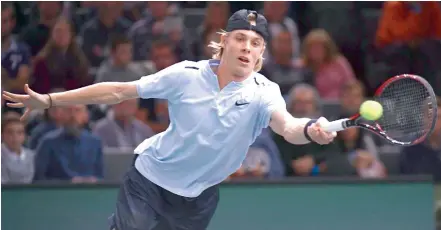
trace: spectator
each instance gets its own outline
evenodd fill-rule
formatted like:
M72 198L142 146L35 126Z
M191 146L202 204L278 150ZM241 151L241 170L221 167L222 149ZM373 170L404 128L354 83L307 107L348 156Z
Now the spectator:
M136 119L135 115L138 109L138 99L130 99L132 100L125 101L113 106L111 110L107 115L107 117L97 122L93 130L94 134L101 138L104 148L117 148L121 150L133 149L146 139L154 135L154 132L145 124Z
M14 38L12 32L15 27L15 18L13 6L10 4L6 3L1 5L2 9L1 15L2 19L1 33L2 57L1 61L2 71L2 89L11 92L23 92L24 84L28 83L30 72L30 68L31 56L28 47Z
M84 123L84 114L87 108L83 105L70 106L66 108L69 112L67 124L62 128L50 132L44 136L36 151L36 168L35 181L52 180L68 180L74 183L94 183L103 177L103 170L102 145L100 139L82 127Z
M199 59L202 60L211 59L213 54L213 48L209 46L210 42L213 41L218 43L219 41L220 43L220 35L217 33L220 31L214 30L213 30L209 32L203 37L203 47L198 47L203 51L199 51ZM199 45L201 44L197 43L198 46L201 46Z
M34 161L35 153L27 148L23 147L26 138L25 131L25 125L20 119L20 115L13 113L11 114L6 114L3 116L1 130L2 137L1 156L1 177L2 183L31 183L33 178L35 168L34 167Z
M142 121L146 123L153 129L155 133L162 132L168 127L169 123L167 105L167 101L163 100L149 99L141 99L140 102L141 111L137 117ZM152 43L151 59L154 65L156 71L160 71L176 63L177 63L178 59L173 51L172 44L164 40L160 40Z
M386 170L383 164L379 158L378 150L373 138L368 132L362 129L356 128L350 128L340 132L339 131L336 142L340 150L340 153L347 155L350 162L356 170L358 175L364 178L379 177L381 178L386 176ZM349 117L346 114L339 118Z
M271 37L273 38L278 36L280 32L287 31L290 33L290 46L292 49L292 53L293 57L299 57L300 45L300 40L297 25L291 18L287 16L290 6L291 2L281 1L268 1L263 3L263 13L266 18L268 22L268 29Z
M312 77L310 72L303 68L297 65L294 60L294 55L293 51L291 33L287 30L285 30L280 32L272 38L271 43L270 49L270 54L271 58L264 66L262 72L264 75L279 85L281 89L281 93L286 94L295 84L304 82L305 83L311 83Z
M427 174L432 175L435 181L441 181L441 98L439 96L436 103L438 103L437 120L434 130L431 136L423 143L408 147L404 148L400 156L400 170L402 174Z
M110 54L110 39L121 34L125 34L131 25L130 21L122 17L124 2L110 2L100 2L97 7L98 9L98 15L84 24L80 30L79 38L80 37L82 49L86 56L92 67L99 67L102 61L106 59Z
M151 74L153 70L142 70L136 65L132 62L132 57L133 49L132 44L130 40L124 36L119 36L112 39L111 46L111 54L109 58L101 64L97 74L95 82L125 82L137 80L142 76Z
M36 23L31 23L28 27L24 29L21 35L21 39L28 45L30 46L31 54L33 56L37 55L49 40L52 28L56 24L57 20L60 15L62 7L62 2L58 1L42 1L36 3L38 7L39 13L39 21Z
M207 53L207 47L210 41L215 41L220 39L213 39L212 35L220 31L226 27L230 14L230 7L229 3L225 1L226 2L208 2L205 11L205 15L204 20L197 30L198 35L195 42L197 52L199 57L211 58L212 52ZM203 45L203 47L200 46Z
M438 66L441 59L441 43L439 42L441 38L441 11L439 2L397 2L385 2L376 35L376 45L378 49L377 58L380 61L385 63L389 68L387 76L383 77L379 76L378 80L374 82L374 86L378 86L388 77L406 73L413 73L425 77L436 89L441 86L441 68Z
M289 176L303 176L316 175L326 171L326 157L332 156L328 153L331 152L332 145L321 145L314 143L303 145L293 145L285 140L282 136L275 134L274 139L280 151L281 156L286 168L286 174ZM291 115L295 117L319 118L321 114L320 109L320 98L315 88L306 84L299 84L294 86L289 94L287 101L287 108Z
M335 43L326 31L322 29L315 29L308 33L304 40L302 53L303 57L303 65L314 72L314 83L319 92L322 99L329 100L337 100L340 94L342 84L351 81L355 80L354 72L346 58L340 54Z
M360 81L356 80L356 81L345 82L341 87L340 101L341 103L341 114L355 114L358 112L361 105L364 102L366 93L364 85Z
M282 162L280 158L280 154L276 145L272 139L271 135L271 131L268 129L264 129L260 135L256 139L249 149L246 157L240 169L235 172L230 178L248 177L271 178L280 178L284 176L284 167Z
M34 127L31 132L29 140L28 147L34 150L37 148L42 137L47 133L54 130L63 127L66 122L68 117L68 113L64 107L52 107L44 111L43 120ZM50 93L61 92L65 89L57 89L50 90Z
M74 39L73 26L67 19L62 17L55 24L51 33L51 37L45 46L37 56L35 60L33 73L34 81L31 88L39 93L47 93L54 88L64 88L68 90L75 89L86 85L91 82L88 73L88 63L84 54Z
M376 45L381 48L395 43L402 43L410 45L426 39L441 39L441 11L439 2L411 2L392 1L384 3L382 15L380 19L376 37Z
M192 60L193 56L191 53L190 43L188 37L185 33L186 31L183 23L183 19L174 11L175 6L164 1L150 1L147 3L148 9L148 15L143 19L138 21L130 28L129 35L133 42L135 52L134 53L134 61L146 61L150 55L151 57L151 45L153 40L164 37L168 37L173 45L173 50L181 60Z

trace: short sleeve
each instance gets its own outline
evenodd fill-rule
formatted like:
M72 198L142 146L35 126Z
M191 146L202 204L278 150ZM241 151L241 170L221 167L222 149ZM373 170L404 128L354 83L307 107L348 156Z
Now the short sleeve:
M166 99L172 101L178 97L181 89L180 84L182 78L184 74L182 70L184 62L180 62L151 75L145 76L134 82L136 82L137 91L140 98L146 99L151 98Z
M271 83L273 84L268 85L267 88L268 87L262 95L261 100L261 109L259 113L259 119L258 123L259 127L263 129L268 127L272 114L277 108L286 109L286 103L281 93L280 88L277 84Z

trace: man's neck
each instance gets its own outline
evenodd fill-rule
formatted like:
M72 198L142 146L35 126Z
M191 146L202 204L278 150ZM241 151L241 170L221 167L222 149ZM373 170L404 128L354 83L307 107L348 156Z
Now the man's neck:
M127 127L130 122L131 119L129 117L123 116L115 116L114 118L117 123L123 127L121 128L123 128Z
M127 67L128 65L128 63L123 63L118 61L117 59L113 58L111 60L111 64L113 67L122 68Z
M232 81L241 82L247 79L250 75L246 76L236 76L229 71L227 66L229 65L221 60L217 68L218 69L214 68L215 71L214 71L217 75L218 76L218 80L219 86L221 90Z
M279 57L274 57L275 63L281 66L285 66L289 67L291 64L291 60L292 59L283 57L277 58Z
M5 144L10 151L16 155L20 156L22 153L22 147L20 146L10 146Z

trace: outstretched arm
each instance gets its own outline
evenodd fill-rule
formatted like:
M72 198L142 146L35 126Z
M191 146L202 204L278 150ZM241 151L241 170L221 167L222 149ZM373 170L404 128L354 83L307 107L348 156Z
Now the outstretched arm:
M329 121L325 118L321 118L315 121L308 118L295 118L290 114L289 114L285 108L281 108L274 111L271 116L270 126L274 132L284 137L285 140L291 143L300 145L309 143L311 140L320 144L329 144L333 140L336 135L336 132L330 133L326 132L321 129L321 125L322 125Z
M48 94L39 94L30 89L28 85L25 85L25 94L15 94L8 92L3 92L3 97L12 102L6 105L15 108L27 107L22 119L25 119L33 109L45 109L54 106L66 106L78 104L116 104L125 100L139 97L146 98L160 98L170 100L176 99L179 94L180 81L182 77L181 73L186 62L181 62L167 68L152 75L142 77L141 79L131 82L108 82L98 83L77 89L64 92Z

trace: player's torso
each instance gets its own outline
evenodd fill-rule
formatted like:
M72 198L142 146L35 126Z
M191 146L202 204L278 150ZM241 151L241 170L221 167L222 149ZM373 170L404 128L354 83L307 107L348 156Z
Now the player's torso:
M198 139L202 142L210 143L212 148L222 148L221 143L230 140L232 144L239 139L246 142L253 140L253 127L258 116L260 105L260 97L258 89L253 79L248 79L243 82L231 82L221 89L219 87L217 76L213 74L206 73L204 69L194 69L194 71L199 71L187 84L183 85L183 92L178 102L169 105L170 109L170 117L173 128L185 138L194 138ZM216 146L218 142L220 146Z

